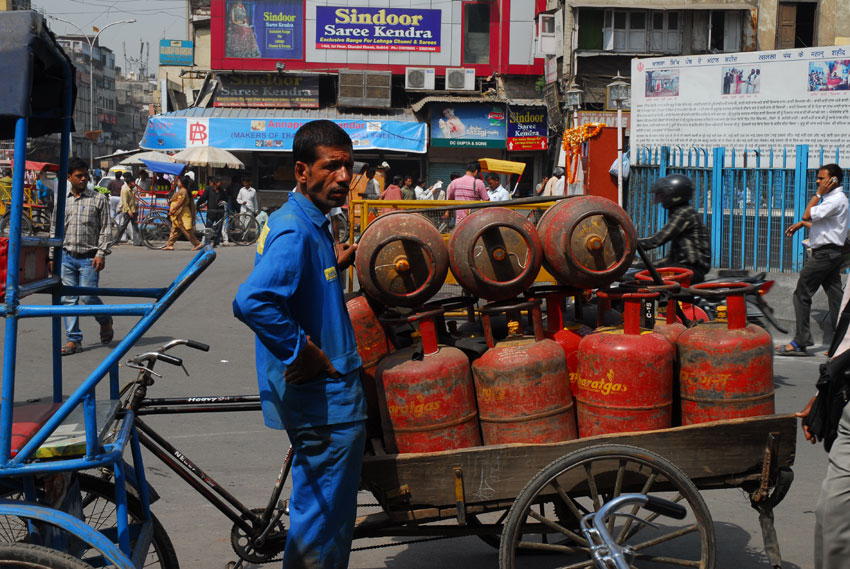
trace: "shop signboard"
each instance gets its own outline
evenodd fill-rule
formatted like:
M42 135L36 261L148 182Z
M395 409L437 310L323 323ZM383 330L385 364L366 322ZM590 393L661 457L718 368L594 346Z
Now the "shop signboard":
M577 114L579 126L591 123L601 123L609 127L617 127L617 113L609 111L579 111ZM622 116L624 132L625 136L630 136L630 122L631 112L623 112Z
M303 59L304 4L303 0L227 0L225 18L225 58L236 58Z
M326 6L316 6L316 49L343 49L440 52L441 17L442 11L437 9L382 8Z
M545 107L529 106L522 106L518 107L510 107L508 115L507 146L508 151L546 150L548 146L548 121Z
M213 103L215 107L254 107L277 108L319 108L319 77L314 75L266 74L224 74L216 76L219 86Z
M444 103L431 106L431 147L481 148L506 148L506 136L507 114L504 106L487 104Z
M159 50L159 64L163 66L193 66L193 41L161 39Z
M210 117L176 117L166 114L150 118L141 143L142 148L161 150L177 150L198 145L208 145L229 150L278 151L291 152L295 132L310 119L265 117L248 118ZM333 120L351 136L354 150L386 150L421 153L426 152L426 124L418 122L370 120Z

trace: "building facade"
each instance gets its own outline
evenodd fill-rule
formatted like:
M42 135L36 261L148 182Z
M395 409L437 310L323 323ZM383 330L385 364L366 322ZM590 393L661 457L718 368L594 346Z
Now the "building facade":
M301 123L318 118L334 119L353 136L356 160L376 164L390 162L391 173L423 177L430 183L440 179L447 183L450 172L463 171L465 162L484 157L521 161L527 164L519 192L527 194L551 158L550 121L542 92L543 56L539 50L538 15L546 9L545 0L363 0L216 0L191 2L190 39L194 51L192 65L160 67L160 101L166 111L150 121L144 146L154 148L175 149L196 144L200 139L235 151L254 172L260 189L291 189L291 136Z

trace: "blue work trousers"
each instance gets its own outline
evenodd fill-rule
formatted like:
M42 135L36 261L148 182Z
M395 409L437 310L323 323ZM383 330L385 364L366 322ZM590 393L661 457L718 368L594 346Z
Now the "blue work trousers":
M340 424L287 430L294 452L292 471L292 490L290 502L290 524L283 561L283 569L347 569L356 514L357 496L366 437L365 420Z
M61 279L64 286L97 287L99 282L99 273L95 271L92 265L93 258L75 258L65 252L62 256ZM67 341L82 342L82 334L79 324L79 316L64 317ZM104 304L99 297L88 295L84 296L62 296L62 305L75 305L79 303L90 305ZM108 316L95 316L97 322L102 325L111 323L112 319Z

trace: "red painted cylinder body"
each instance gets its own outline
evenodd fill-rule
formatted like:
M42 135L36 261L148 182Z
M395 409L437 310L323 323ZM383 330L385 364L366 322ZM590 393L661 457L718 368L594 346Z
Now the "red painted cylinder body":
M390 424L391 433L385 432L385 439L393 438L388 447L396 446L398 453L434 452L482 445L476 406L475 392L468 359L465 354L456 348L437 345L434 323L435 313L443 313L435 310L417 315L410 319L422 318L420 325L423 341L422 347L412 347L397 351L383 358L377 368L380 403ZM425 353L421 360L413 359L414 352Z
M510 299L522 293L533 283L540 269L543 258L541 243L534 225L523 214L500 206L480 210L469 215L459 222L453 231L448 245L449 261L453 275L464 288L478 297L496 301Z
M630 293L622 295L626 301L623 327L603 329L584 338L579 345L578 360L579 379L576 400L579 434L583 437L603 434L651 430L671 427L672 421L673 363L673 346L659 333L639 329L642 299L659 293Z
M495 345L490 330L488 307L482 308L482 322L490 349L472 364L479 410L483 441L485 445L516 443L544 443L577 439L573 400L568 381L565 356L562 348L556 343L543 337L539 301L512 306L535 305L532 317L535 327L535 337L521 335L516 320L509 324L510 337ZM500 311L497 307L492 312Z
M546 302L547 327L544 333L545 337L554 341L563 349L565 355L568 375L572 394L575 396L577 383L578 349L579 344L582 339L593 332L592 328L580 322L565 320L565 298L572 296L574 300L576 318L581 318L582 294L580 290L571 290L564 286L562 290L549 289L537 294L533 288L530 292L534 298L544 298Z
M394 349L391 343L387 338L384 330L364 295L360 295L347 300L346 305L354 332L358 351L362 361L362 369L361 376L367 403L367 432L369 437L380 436L382 429L382 422L376 383L376 369L380 360Z
M680 381L683 425L712 421L773 414L775 410L774 397L773 350L771 337L764 329L746 322L746 304L743 296L728 296L727 303L729 316L728 321L717 320L690 328L678 338L678 347L681 364ZM696 285L693 290L703 285Z

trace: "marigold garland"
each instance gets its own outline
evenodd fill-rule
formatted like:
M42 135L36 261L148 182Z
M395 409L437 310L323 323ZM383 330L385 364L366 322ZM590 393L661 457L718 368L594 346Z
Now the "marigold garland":
M571 129L567 129L564 133L563 140L563 148L566 154L566 167L568 178L568 183L573 184L576 180L576 178L581 151L580 147L583 143L599 134L602 128L606 126L605 123L587 123Z

